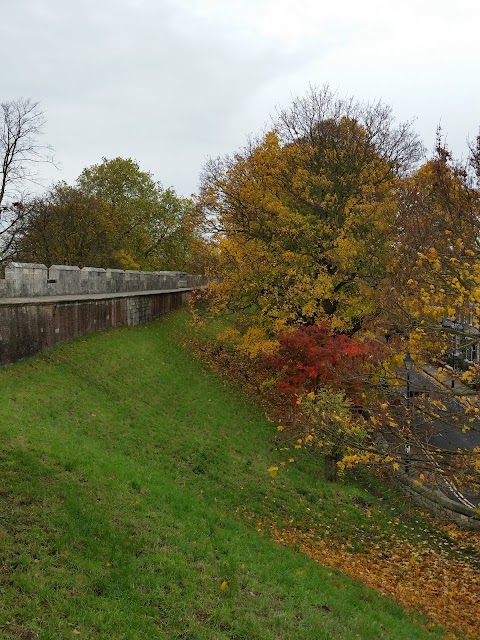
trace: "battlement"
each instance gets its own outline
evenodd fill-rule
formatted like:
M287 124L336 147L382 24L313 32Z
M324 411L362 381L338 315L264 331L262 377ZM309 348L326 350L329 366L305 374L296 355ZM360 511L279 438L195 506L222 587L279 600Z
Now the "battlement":
M156 291L198 287L204 284L204 277L191 275L184 272L170 271L144 272L130 270L110 269L105 269L93 267L85 267L81 269L77 266L65 265L54 265L49 268L42 264L12 262L4 267L4 278L0 280L0 298L26 298L52 296L152 291Z

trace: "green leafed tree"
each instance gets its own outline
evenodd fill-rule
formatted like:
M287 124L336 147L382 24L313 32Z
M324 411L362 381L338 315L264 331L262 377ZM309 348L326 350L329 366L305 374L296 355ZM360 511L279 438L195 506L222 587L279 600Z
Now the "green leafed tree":
M25 203L26 212L22 231L17 242L15 257L20 260L54 264L70 264L146 270L187 270L191 265L191 259L194 227L191 214L192 205L190 200L178 196L172 188L165 189L153 179L150 173L141 171L137 163L130 159L114 158L83 170L74 187L60 182L45 195Z
M104 158L101 163L84 169L77 180L78 187L86 195L100 198L110 207L115 229L113 262L118 267L150 270L161 269L183 269L188 265L190 243L187 220L191 209L191 200L178 196L172 188L165 189L155 181L150 173L141 170L137 162L118 157L111 160Z

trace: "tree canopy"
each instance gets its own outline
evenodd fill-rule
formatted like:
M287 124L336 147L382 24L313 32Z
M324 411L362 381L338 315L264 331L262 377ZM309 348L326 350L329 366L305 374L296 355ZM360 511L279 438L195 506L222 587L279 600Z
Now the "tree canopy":
M18 249L18 255L25 260L33 260L49 264L67 262L73 264L148 270L167 269L182 270L189 266L192 235L188 221L191 210L191 201L178 196L172 188L165 189L154 181L150 173L142 171L137 163L131 159L115 158L84 169L73 187L61 183L55 186L43 197L35 199L30 205L31 210Z
M21 261L41 263L46 265L59 264L73 264L81 267L94 265L102 267L110 266L115 250L113 242L116 233L115 222L110 206L103 200L93 195L87 195L78 188L70 186L65 183L58 183L45 195L30 202L28 217L24 231L17 242L17 256Z
M388 108L380 104L364 105L338 100L326 89L314 90L303 100L295 101L290 110L279 113L274 129L235 154L209 162L203 173L198 205L203 212L205 221L218 240L220 283L213 288L216 308L257 308L257 320L267 332L301 324L312 324L324 316L329 317L334 326L349 331L358 330L363 319L374 311L373 299L369 292L385 276L389 237L388 232L394 222L397 209L397 184L406 169L418 160L421 146L407 124L396 126Z
M480 183L480 137L465 163L455 162L439 136L434 156L420 165L424 151L409 123L396 124L390 109L380 103L363 105L350 100L340 100L327 89L313 90L276 115L272 129L232 155L208 161L203 173L197 209L215 242L218 279L209 285L208 307L211 312L235 312L236 327L223 334L233 346L252 358L262 357L275 368L274 385L278 392L293 394L307 424L297 447L318 443L336 454L342 450L349 465L361 460L392 463L398 469L399 462L412 447L422 470L454 469L460 479L473 481L480 464L480 452L472 447L447 455L444 445L431 445L429 435L444 424L462 431L479 428L473 416L480 412L473 389L468 404L451 400L460 381L469 385L480 382L478 358L463 373L449 369L449 354L456 353L479 344L480 263L479 259ZM436 371L438 366L453 384L431 390L421 367ZM402 364L406 353L412 353L417 364L415 389ZM318 358L335 364L325 373ZM351 400L352 374L359 393ZM359 363L352 354L362 354ZM412 405L410 393L418 396Z

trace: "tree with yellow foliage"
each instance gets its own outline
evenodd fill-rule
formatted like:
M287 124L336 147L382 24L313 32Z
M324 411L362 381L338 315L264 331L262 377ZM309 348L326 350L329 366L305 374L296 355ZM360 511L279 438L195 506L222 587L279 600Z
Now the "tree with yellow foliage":
M400 177L419 156L421 147L408 125L396 125L389 109L382 104L366 105L337 99L326 87L292 103L291 109L279 113L273 130L232 156L210 161L204 169L198 206L218 242L220 282L211 286L214 310L231 309L249 311L251 323L260 328L266 337L288 327L313 324L323 317L328 317L335 329L352 332L358 330L363 319L373 312L371 289L384 277L388 250L387 237L396 215L396 185Z
M456 343L478 340L473 330L478 328L478 309L480 298L480 136L465 163L455 162L443 143L439 133L434 157L420 167L418 171L401 183L396 229L388 266L389 276L381 293L390 303L383 309L385 317L393 329L398 328L406 335L411 335L416 341L414 349L422 359L438 357L452 349L452 339L457 337ZM395 304L390 304L395 293Z
M378 332L380 325L396 344L390 372L393 378L401 363L401 351L410 350L419 368L437 379L434 393L422 397L422 384L417 384L413 392L421 395L414 402L416 410L407 417L407 422L416 417L416 432L408 435L410 441L424 433L422 448L432 465L443 472L448 469L455 470L457 480L478 486L478 470L480 466L480 449L474 445L479 440L472 432L480 430L478 387L480 380L479 350L480 342L480 136L472 147L465 163L456 162L444 144L439 132L434 156L420 167L418 171L401 182L396 232L392 235L387 277L377 291L379 314L374 325ZM445 442L427 443L428 438L440 431L447 433ZM465 434L459 439L454 432Z
M416 452L419 462L433 468L446 463L445 451L423 448L426 432L436 421L448 422L456 429L470 428L470 418L460 406L457 417L436 397L415 399L415 409L409 400L402 363L406 350L412 351L418 365L431 364L432 358L447 353L451 339L441 319L468 313L480 300L480 273L478 248L478 173L480 154L472 152L468 167L456 165L441 143L434 158L417 168L423 150L409 124L396 124L389 108L380 103L367 105L341 100L324 87L294 101L289 109L278 112L273 129L232 156L210 161L204 169L197 209L216 244L218 280L209 285L210 311L234 311L241 319L236 331L229 331L237 347L251 356L278 351L279 337L300 327L317 326L326 320L333 334L369 333L375 339L388 337L384 358L364 381L360 412L347 419L342 385L319 384L315 398L298 397L299 404L310 417L322 445L327 438L330 447L344 449L350 465L360 460L386 461L399 467L406 446ZM332 429L330 399L339 398L336 423Z

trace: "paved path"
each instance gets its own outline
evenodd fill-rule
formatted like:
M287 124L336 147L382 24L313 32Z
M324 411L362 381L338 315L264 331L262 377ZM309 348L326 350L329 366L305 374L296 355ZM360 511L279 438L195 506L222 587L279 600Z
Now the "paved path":
M131 291L115 293L79 294L69 295L47 296L30 297L22 298L18 297L10 298L0 298L0 305L26 305L68 302L95 300L130 297L145 296L162 294L188 292L196 289L199 287L191 287L189 288L183 288L141 291Z
M471 451L480 446L480 420L476 417L473 422L468 423L469 429L465 431L453 424L451 416L463 414L468 404L474 404L478 397L473 395L470 389L456 380L453 390L451 384L452 378L443 372L440 377L434 367L424 366L422 371L416 370L416 390L438 391L442 392L442 402L445 408L444 410L436 409L441 418L429 422L426 428L426 436L428 430L428 446L454 452L461 450ZM453 483L443 482L441 489L447 497L462 504L475 508L480 504L480 494L476 491L465 489L459 490Z

